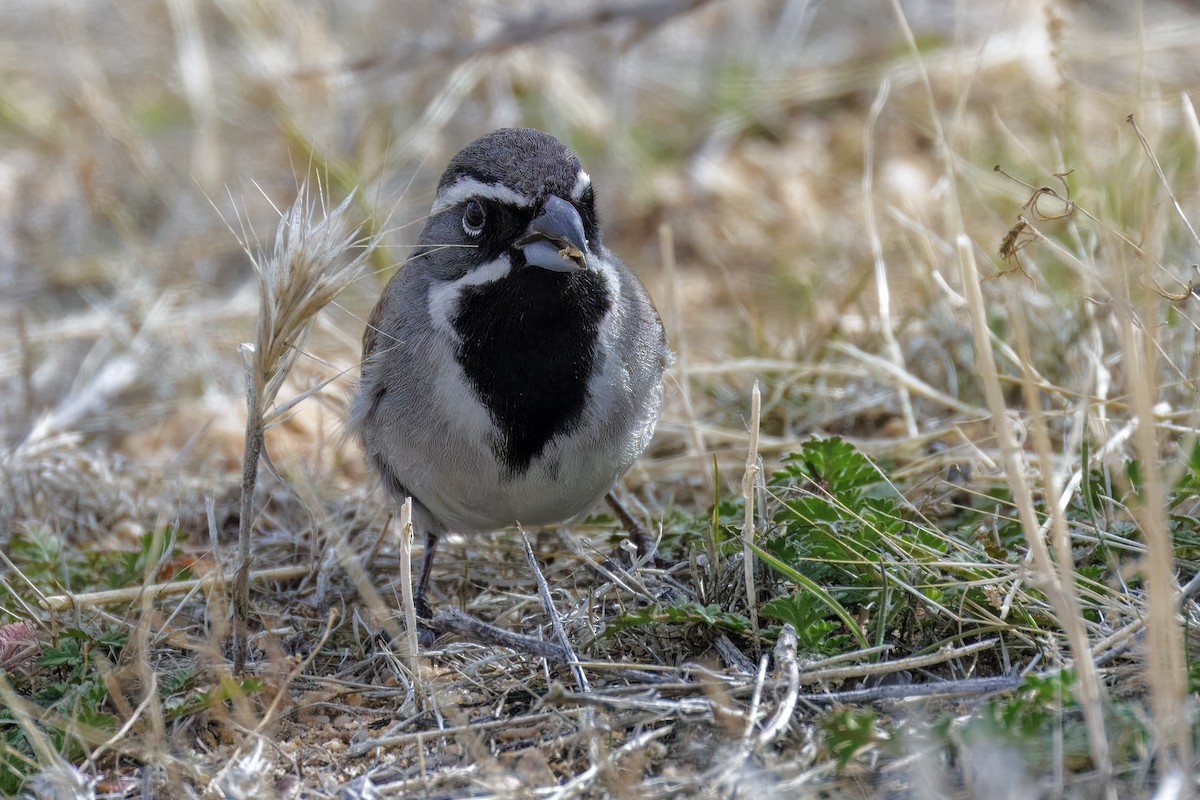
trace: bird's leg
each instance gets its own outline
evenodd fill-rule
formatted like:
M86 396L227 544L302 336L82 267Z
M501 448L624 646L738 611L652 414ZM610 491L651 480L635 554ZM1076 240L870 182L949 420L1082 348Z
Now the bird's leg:
M432 612L426 598L427 589L439 537L437 533L426 531L422 564L415 597L415 604L417 616L427 620L432 618Z
M613 491L609 491L605 496L606 502L614 512L625 529L629 539L635 545L639 558L651 552L653 545L646 533L628 511Z

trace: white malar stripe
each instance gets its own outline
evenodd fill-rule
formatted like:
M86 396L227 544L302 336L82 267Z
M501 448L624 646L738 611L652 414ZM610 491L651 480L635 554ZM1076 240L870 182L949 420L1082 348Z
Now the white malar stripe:
M431 209L432 214L456 205L470 198L478 198L521 207L531 207L535 200L500 183L485 183L469 177L462 177L453 184L439 192Z
M457 280L432 284L428 290L429 312L432 324L438 329L456 341L460 338L451 320L458 310L458 301L462 290L467 287L480 285L500 280L511 272L511 260L506 256L502 256L471 271Z
M580 170L575 184L571 191L571 196L572 200L578 201L586 190L591 184L591 180L589 175L585 170Z
M618 303L621 296L621 278L617 265L610 260L614 257L606 251L594 254L589 245L587 260L590 268L600 275L605 284L607 290L614 303Z

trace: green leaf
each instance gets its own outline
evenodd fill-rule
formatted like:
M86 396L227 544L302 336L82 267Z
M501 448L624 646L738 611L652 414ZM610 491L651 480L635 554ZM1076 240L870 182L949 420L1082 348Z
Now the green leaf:
M854 755L866 747L877 742L879 738L876 729L876 713L870 709L847 708L832 713L819 724L823 734L822 744L836 761L840 770L846 766Z
M95 637L94 642L99 645L107 648L112 651L120 651L127 645L129 636L126 630L112 626L103 631L99 636Z
M1130 459L1125 462L1125 468L1126 476L1135 494L1140 494L1142 489L1143 483L1141 469L1139 462L1135 459Z
M1191 448L1186 467L1177 482L1175 487L1176 491L1190 495L1200 493L1200 437L1197 437Z
M804 651L813 651L825 654L835 654L843 651L850 636L843 634L837 634L838 623L828 619L830 612L817 596L803 591L798 591L792 595L775 598L763 604L762 612L792 625L796 632L798 648Z
M802 444L799 452L785 455L783 468L771 477L771 485L785 485L803 480L816 484L822 492L839 499L857 498L865 488L881 482L882 477L877 467L849 443L838 437L824 438L814 438Z
M703 624L719 628L729 632L739 633L749 628L749 620L742 615L724 611L716 604L702 605L693 601L682 601L669 606L655 605L648 606L625 613L609 624L604 635L610 635L624 629L662 623L681 624Z
M813 594L840 619L848 630L855 638L863 649L870 648L869 643L853 617L829 592L772 554L756 544L751 543L750 548L757 556L787 579L803 587Z
M82 642L78 639L67 637L65 632L58 647L45 647L38 658L38 664L43 667L64 666L75 666L83 663L84 659Z

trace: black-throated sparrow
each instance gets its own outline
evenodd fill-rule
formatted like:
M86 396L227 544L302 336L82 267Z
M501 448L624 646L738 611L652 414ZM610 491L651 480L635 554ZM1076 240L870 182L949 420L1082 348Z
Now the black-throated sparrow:
M412 257L390 280L371 316L364 337L361 379L351 412L351 424L361 437L367 459L395 499L414 498L414 523L425 535L425 551L417 594L421 614L429 613L424 598L439 534L487 532L515 524L540 525L560 522L586 511L616 483L648 445L661 408L663 371L671 358L659 317L641 282L602 242L591 181L576 156L554 137L533 129L499 129L476 140L457 153L441 177L433 207Z

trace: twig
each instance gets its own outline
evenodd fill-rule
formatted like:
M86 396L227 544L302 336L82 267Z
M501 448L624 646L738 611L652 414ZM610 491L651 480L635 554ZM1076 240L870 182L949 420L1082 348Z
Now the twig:
M258 465L264 444L263 395L265 379L255 371L254 363L261 360L253 357L257 347L249 343L243 343L240 348L246 392L247 414L242 470L238 542L238 567L232 582L232 598L234 625L234 674L241 674L248 658L248 636L247 627L250 614L249 586L252 561L250 551L253 523L253 500L257 481ZM261 301L265 308L267 300L264 294ZM264 311L260 311L260 329Z
M1162 184L1170 199L1177 214L1187 228L1195 244L1200 245L1200 237L1188 219L1167 179L1159 161L1140 127L1135 120L1134 115L1130 114L1126 120L1133 128L1144 150L1151 161Z
M1133 620L1099 641L1092 648L1092 658L1098 664L1109 661L1121 652L1127 651L1129 647L1128 640L1138 636L1145 627L1146 617L1142 616Z
M576 663L583 668L593 671L611 671L629 680L632 685L645 684L665 685L673 683L683 671L678 667L673 666L619 662L581 660Z
M858 678L888 674L906 670L912 670L925 668L985 651L994 647L998 640L990 639L953 648L947 647L932 653L888 661L842 667L836 667L810 671L801 670L799 681L804 684L838 682L853 678Z
M763 654L760 658L753 685L748 712L745 716L746 726L742 736L742 745L747 755L754 727L757 723L762 700L762 695L766 679L768 660L767 654Z
M230 583L237 573L222 573L212 572L200 578L78 594L51 595L38 602L46 610L55 611L73 608L110 605L117 603L129 603L144 595L155 597L175 596L188 593L196 589ZM252 571L248 576L249 582L263 582L295 579L309 574L310 568L304 564Z
M656 547L652 543L642 526L636 521L613 491L605 493L605 502L616 515L621 524L625 529L629 540L636 548L638 560L644 563L648 563L654 558Z
M419 682L419 651L417 614L413 589L411 556L414 539L414 528L412 522L412 497L407 497L402 505L395 529L399 543L400 588L406 627L405 636L408 648L405 659L410 670Z
M558 710L547 712L537 713L499 719L473 721L468 724L439 729L425 730L368 740L352 746L346 753L351 757L363 755L376 748L426 742L440 738L455 736L467 733L477 734L485 731L509 727L529 727L538 726L562 717L562 712Z
M971 678L901 686L894 685L820 693L805 696L805 702L823 702L843 704L857 703L886 700L901 701L939 697L961 697L1007 691L1017 688L1024 679L1020 674L978 678Z
M586 693L589 689L588 680L579 663L553 601L548 584L542 572L525 531L518 526L526 557L537 584L540 599L549 617L556 637L568 659L579 690Z
M754 502L756 495L755 489L759 474L758 436L760 427L761 397L758 380L754 381L752 392L751 418L749 425L749 444L742 486L744 505L744 515L742 531L744 578L747 602L752 632L757 650L759 636L757 597L754 576L755 559L752 548L755 539Z
M888 685L833 691L819 691L803 694L796 690L795 705L802 699L806 703L845 703L884 700L906 701L921 698L967 696L1013 690L1025 679L1021 673L977 678L954 679L920 684ZM702 696L682 697L673 700L660 697L609 695L595 692L585 695L567 692L547 696L545 702L553 702L555 707L592 706L623 712L640 712L657 716L669 714L683 721L711 715L715 705L710 689L700 682L685 686ZM764 688L783 688L786 701L793 685L786 673L782 679L765 681ZM752 687L751 683L730 688L730 696L741 696ZM772 723L782 717L772 716ZM798 680L797 687L803 682Z
M438 608L429 626L438 633L456 633L474 642L501 646L536 657L559 663L568 663L572 660L570 654L560 646L542 639L506 630L484 622L453 608Z
M784 696L772 715L764 724L755 741L756 747L763 747L773 742L789 724L796 705L799 692L799 670L796 657L797 637L794 627L789 623L785 623L779 635L775 650L776 672L782 674L785 688Z
M661 697L656 693L648 695L642 688L636 696L569 692L564 690L556 692L552 690L541 700L545 704L560 707L590 707L605 708L626 713L635 712L657 716L671 716L680 720L694 719L712 715L713 699L705 693L707 687L700 683L689 683L686 688L701 696L682 697L673 699Z

